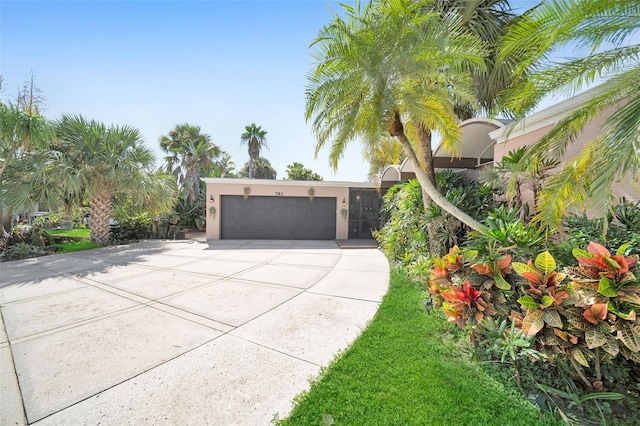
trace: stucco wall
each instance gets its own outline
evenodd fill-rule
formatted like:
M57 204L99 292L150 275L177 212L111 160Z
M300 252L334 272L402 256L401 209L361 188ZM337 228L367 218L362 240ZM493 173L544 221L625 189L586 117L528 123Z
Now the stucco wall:
M254 180L244 179L211 179L205 178L207 197L206 240L219 240L221 235L220 201L222 195L244 195L244 187L250 187L250 196L262 196L309 197L308 190L313 187L315 191L314 197L336 197L336 239L348 239L348 221L342 217L341 212L343 198L347 209L349 205L349 187L356 187L363 188L374 187L370 184L360 183L301 181ZM217 210L215 215L210 214L210 206ZM214 199L213 204L209 201L212 195Z
M524 129L524 133L511 137L506 141L498 141L494 148L494 161L498 162L511 151L513 151L521 147L531 145L537 141L550 131L554 127L555 123L549 124L533 131L527 132L527 121L525 118ZM587 123L575 141L567 145L567 149L561 164L556 170L561 170L562 166L570 161L581 151L585 144L597 138L600 134L600 129L605 120L613 111L613 109L609 109ZM629 178L619 182L614 182L611 188L617 199L623 196L630 200L640 200L640 191L637 184L633 183L633 179ZM527 190L523 192L523 200L533 207L533 194L531 190Z

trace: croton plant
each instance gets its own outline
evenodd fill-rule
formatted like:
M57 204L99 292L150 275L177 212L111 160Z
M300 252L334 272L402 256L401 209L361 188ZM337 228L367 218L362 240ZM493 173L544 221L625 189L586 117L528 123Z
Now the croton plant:
M513 262L509 254L496 255L489 259L477 259L476 252L463 252L457 247L452 248L448 254L435 260L429 285L436 307L442 307L449 320L463 327L470 325L473 332L482 327L485 316L510 317L527 337L535 337L536 348L551 359L555 356L562 356L577 368L595 366L596 382L600 380L600 363L621 356L640 364L640 322L637 317L640 306L640 273L636 272L639 256L624 256L627 246L623 245L613 254L602 245L592 242L586 250L578 249L572 250L579 266L563 268L561 273L552 255L545 251L527 263Z

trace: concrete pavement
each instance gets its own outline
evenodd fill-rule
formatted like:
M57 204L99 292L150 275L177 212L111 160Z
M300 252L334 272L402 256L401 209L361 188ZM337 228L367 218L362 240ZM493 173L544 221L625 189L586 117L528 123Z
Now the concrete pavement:
M379 250L363 249L342 250L333 241L205 241L150 241L0 264L0 425L26 424L49 425L124 425L155 424L268 425L276 415L283 417L291 410L291 400L308 386L308 381L342 349L346 348L370 321L388 287L389 265Z

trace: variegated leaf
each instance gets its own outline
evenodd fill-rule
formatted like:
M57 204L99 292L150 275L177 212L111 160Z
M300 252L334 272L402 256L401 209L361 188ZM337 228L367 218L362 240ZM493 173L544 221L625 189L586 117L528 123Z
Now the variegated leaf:
M537 310L529 309L525 317L522 322L522 330L528 338L529 337L536 335L544 326L543 314L541 310Z
M581 365L588 368L589 364L587 359L582 351L579 348L575 348L571 350L571 355L575 361L579 363Z
M617 356L620 350L619 345L617 340L611 337L607 337L606 342L602 347L603 350L613 357Z
M591 327L592 325L587 322L582 315L581 310L579 313L575 310L570 310L568 309L564 311L568 322L578 330L585 331Z
M513 262L511 265L514 271L519 275L521 275L526 272L530 272L537 273L536 269L529 265L524 263L518 262Z
M630 351L630 350L623 346L623 347L620 348L620 352L625 358L633 361L637 363L640 363L640 352L636 353Z
M550 307L554 302L553 298L547 295L544 295L541 300L541 304L545 307Z
M544 322L552 327L560 328L564 327L563 326L562 320L558 311L554 309L543 310L543 318Z
M635 353L640 352L640 343L639 336L635 333L634 329L630 325L623 323L618 327L617 332L617 337L630 351Z
M623 287L622 295L619 296L619 300L623 301L637 305L640 305L640 294L634 293L628 293Z
M629 246L629 243L624 243L617 249L616 254L616 255L623 256L625 256L624 255L626 251Z
M531 309L537 309L539 306L538 302L534 300L531 296L524 296L520 298L516 301L526 308Z
M598 292L603 295L607 297L616 297L617 295L617 291L612 281L606 277L603 276L600 280L598 287Z
M567 274L563 273L556 273L556 274L554 277L554 282L556 286L560 285L565 279L567 276Z
M607 341L607 336L594 328L592 328L585 331L585 340L589 349L593 349L604 345Z
M557 265L552 255L548 251L544 251L537 256L535 260L535 266L545 277L549 275L552 271L555 271Z
M592 254L585 250L578 248L574 248L572 251L573 256L577 259L582 258L590 258L594 257L593 254Z

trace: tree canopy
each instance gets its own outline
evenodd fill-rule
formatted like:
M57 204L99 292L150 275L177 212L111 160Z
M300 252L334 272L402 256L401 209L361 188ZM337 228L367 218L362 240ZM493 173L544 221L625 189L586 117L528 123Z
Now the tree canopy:
M349 142L360 138L372 151L386 136L394 137L402 146L405 155L412 164L422 188L441 207L474 229L481 229L482 225L447 200L436 188L432 159L431 135L434 130L440 133L443 148L455 155L460 132L454 106L461 103L476 105L476 95L470 69L484 66L484 46L481 40L457 24L456 20L440 13L421 11L431 2L404 0L390 0L382 2L372 2L363 7L344 6L344 18L337 14L330 23L322 28L313 43L316 64L308 77L306 119L310 121L317 139L316 154L326 145L330 145L330 163L335 169Z
M310 169L305 168L305 167L302 163L294 162L287 166L286 173L287 175L286 180L298 180L317 181L321 181L324 179L320 175L314 172Z
M254 168L253 169L253 179L276 179L277 172L266 158L262 157L258 157L253 163L249 162L245 163L244 167L239 172L239 177L245 178L249 178L250 167Z

